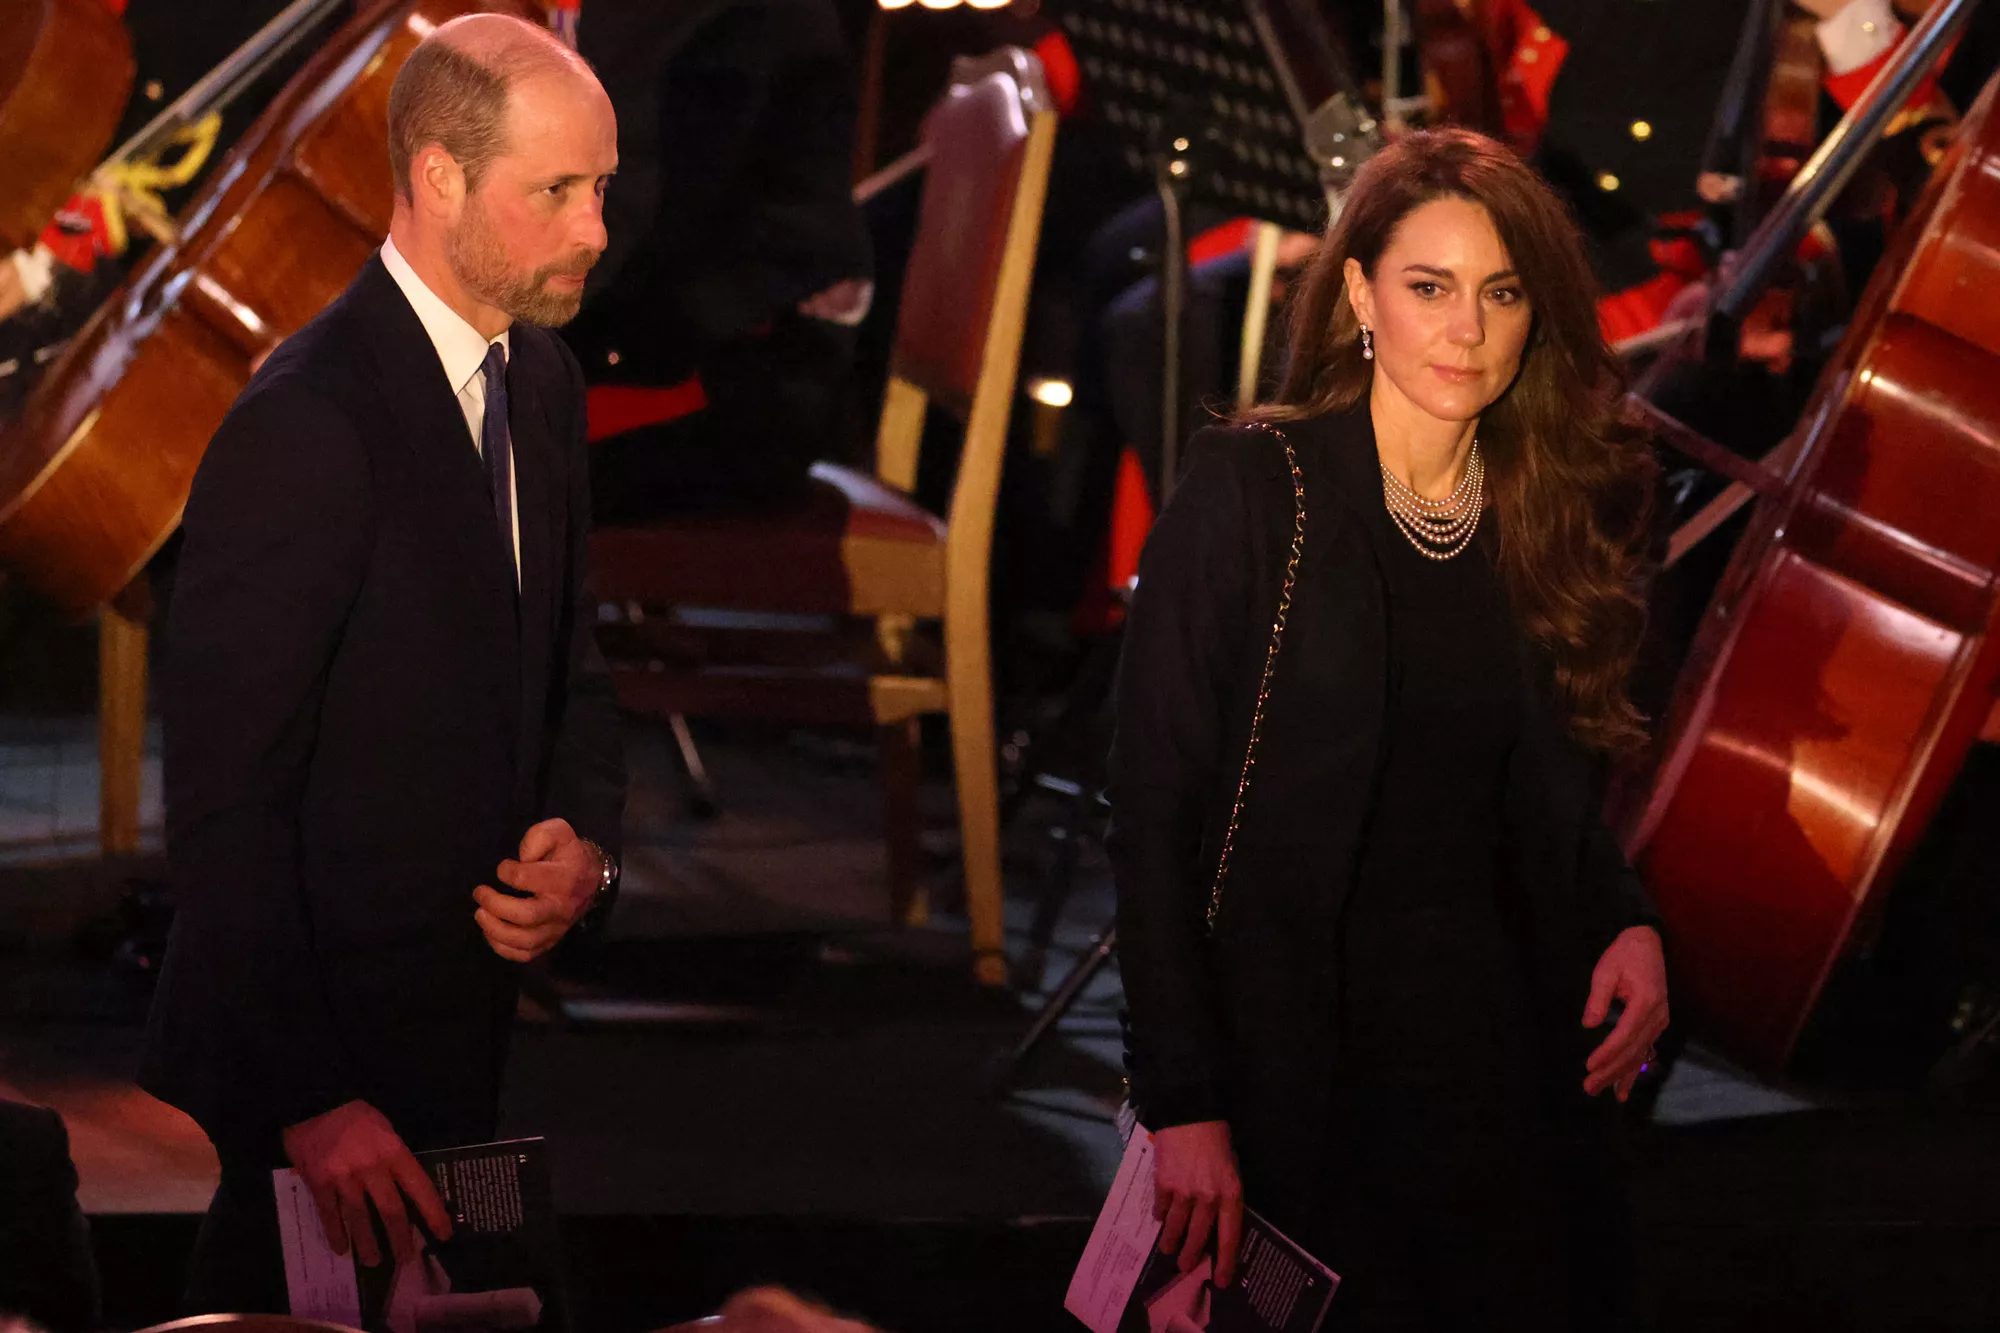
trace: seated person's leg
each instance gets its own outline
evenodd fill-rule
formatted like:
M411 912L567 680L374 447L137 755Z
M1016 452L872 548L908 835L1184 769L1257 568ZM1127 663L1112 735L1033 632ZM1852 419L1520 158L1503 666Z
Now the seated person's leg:
M1164 366L1164 331L1159 279L1150 276L1129 288L1104 312L1102 332L1109 402L1124 445L1136 450L1157 505L1162 447L1161 421ZM1236 365L1247 286L1248 257L1232 255L1196 266L1190 273L1184 323L1179 432L1181 442L1212 419L1211 413L1232 411Z

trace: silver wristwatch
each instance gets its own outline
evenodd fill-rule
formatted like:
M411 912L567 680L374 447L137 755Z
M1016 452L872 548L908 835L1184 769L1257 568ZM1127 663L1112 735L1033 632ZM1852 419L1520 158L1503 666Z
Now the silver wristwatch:
M619 868L616 862L601 845L587 838L581 838L582 843L597 857L600 867L599 878L590 905L586 910L586 914L595 912L602 908L611 896L619 880Z

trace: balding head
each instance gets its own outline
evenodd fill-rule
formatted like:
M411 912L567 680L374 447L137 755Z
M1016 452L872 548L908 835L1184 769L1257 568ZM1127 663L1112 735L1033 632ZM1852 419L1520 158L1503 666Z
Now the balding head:
M588 65L550 32L518 18L496 14L472 14L453 19L432 31L407 58L392 87L388 117L388 137L393 180L399 197L410 197L410 164L421 150L436 143L460 165L469 189L476 189L487 168L507 148L508 98L518 84L542 77L576 77L596 83Z
M489 337L513 320L558 325L577 313L585 274L606 246L602 209L604 190L617 165L616 119L610 100L586 63L541 28L499 15L475 15L443 24L416 46L399 73L390 96L389 139L397 196L390 230L397 249L432 289Z

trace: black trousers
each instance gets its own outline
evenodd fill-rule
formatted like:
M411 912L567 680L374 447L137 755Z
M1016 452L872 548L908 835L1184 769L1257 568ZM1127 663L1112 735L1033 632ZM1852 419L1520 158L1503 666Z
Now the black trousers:
M199 1231L182 1306L185 1315L217 1313L289 1313L274 1192L270 1167L224 1155L222 1178Z
M1346 1086L1336 1093L1326 1159L1312 1203L1293 1218L1295 1238L1342 1275L1330 1323L1348 1333L1454 1333L1469 1329L1545 1333L1613 1333L1628 1328L1636 1283L1633 1229L1616 1152L1602 1125L1559 1115L1530 1132L1504 1110L1460 1090Z

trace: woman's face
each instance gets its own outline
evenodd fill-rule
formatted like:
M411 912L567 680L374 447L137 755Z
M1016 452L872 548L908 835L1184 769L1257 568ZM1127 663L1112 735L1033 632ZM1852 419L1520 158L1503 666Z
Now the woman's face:
M1372 282L1355 259L1345 261L1346 290L1360 322L1372 331L1376 394L1387 390L1433 418L1456 423L1472 420L1501 395L1515 377L1531 326L1532 310L1487 210L1477 202L1447 196L1422 205L1404 217L1378 261Z

